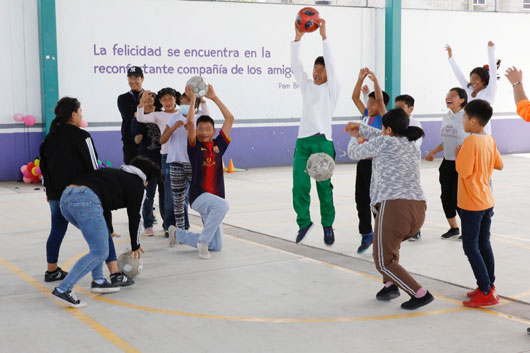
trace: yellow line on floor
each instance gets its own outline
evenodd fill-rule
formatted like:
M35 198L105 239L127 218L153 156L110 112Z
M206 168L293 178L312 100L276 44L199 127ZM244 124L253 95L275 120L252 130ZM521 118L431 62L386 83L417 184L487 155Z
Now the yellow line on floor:
M135 353L140 351L125 341L117 335L99 323L89 315L78 309L68 307L64 308L68 313L75 317L83 323L91 328L111 343L124 352L128 352ZM0 256L0 264L6 268L39 291L40 292L50 298L53 298L48 288L36 280L31 276L15 265Z

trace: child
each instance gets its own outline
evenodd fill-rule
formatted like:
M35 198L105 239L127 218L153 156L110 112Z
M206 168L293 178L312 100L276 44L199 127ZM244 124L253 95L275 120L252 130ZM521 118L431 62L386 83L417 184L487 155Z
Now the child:
M92 272L92 287L98 286L98 281L103 282L102 262L108 256L109 250L107 238L110 211L122 208L127 208L132 252L133 257L139 259L143 250L140 245L138 229L141 218L140 213L145 191L145 187L153 178L161 179L160 168L147 159L139 156L134 158L130 165L123 165L120 169L106 168L77 177L62 193L60 204L61 210L65 218L82 231L82 235L88 243L90 251L75 263L70 272L59 286L54 289L52 294L70 306L76 308L86 306L86 303L80 301L72 291L77 282L83 278L88 272ZM120 287L112 288L104 292L119 291Z
M493 169L503 170L503 163L493 137L485 133L485 127L491 118L493 111L489 103L480 99L468 103L464 108L465 113L463 122L464 130L471 134L464 141L463 145L455 147L456 163L456 168L459 177L458 188L458 203L462 225L462 238L464 251L471 266L479 287L466 295L472 299L463 302L464 306L475 307L494 305L498 303L499 299L495 292L494 257L490 242L490 234L491 218L493 214L494 199L490 185Z
M180 97L180 93L169 87L167 87L160 90L157 95L157 101L161 104L164 111L156 111L149 114L144 114L144 106L146 105L151 92L147 90L140 100L137 110L136 118L138 122L145 123L155 123L159 128L161 133L163 132L167 123L172 116L178 113L176 107L177 102ZM168 237L168 230L170 225L175 225L173 198L170 179L169 164L167 158L169 143L166 142L161 145L161 164L164 177L164 215L163 228L165 232L165 236Z
M383 276L384 286L376 295L377 300L392 300L400 295L398 287L407 292L412 297L409 301L402 303L401 308L408 310L416 309L433 301L433 296L417 282L399 263L399 252L400 244L416 234L424 223L426 207L425 197L420 184L420 163L418 148L413 142L424 136L423 129L409 125L409 118L402 109L392 109L382 117L382 131L369 125L357 123L348 123L345 130L353 136L348 146L348 154L351 159L356 160L373 157L374 177L370 187L371 204L377 212L375 229L373 258L377 269ZM358 144L357 137L368 138L366 142Z
M449 110L443 118L441 129L442 142L434 149L427 154L425 158L428 161L433 161L436 154L442 151L444 152L444 158L439 168L439 180L441 187L441 200L444 212L450 227L448 231L441 235L441 239L447 239L460 234L456 216L459 211L457 205L458 175L455 164L455 158L454 151L457 146L462 144L464 140L469 134L464 131L463 120L464 112L463 108L467 103L467 94L465 90L456 86L450 90L446 96L446 105Z
M414 107L415 101L413 97L407 94L403 94L396 97L394 107L404 110L408 117L410 122L410 126L414 126L422 128L421 122L413 117L412 114ZM420 151L419 157L421 158L421 146L423 138L420 138L414 142ZM421 230L415 235L408 240L412 241L418 241L421 237Z
M372 159L364 159L357 162L355 193L356 206L359 220L358 230L362 237L361 243L357 250L358 255L364 253L371 245L373 241L372 218L372 212L370 208L370 186L372 175ZM367 67L360 70L359 76L352 95L352 99L362 116L362 122L378 129L382 128L381 117L384 113L389 102L390 98L386 92L382 91L382 102L376 101L376 91L369 94L366 107L360 97L361 87L366 77L370 76L374 83L374 89L381 90L376 77Z
M513 86L515 102L517 106L517 112L525 121L530 122L530 102L527 97L523 87L522 80L522 70L517 70L514 66L506 70L506 76L512 85Z
M216 94L213 88L210 84L206 97L214 102L220 110L225 120L218 136L214 140L215 128L213 119L206 115L199 117L195 123L195 110L188 111L186 126L188 137L188 153L192 168L192 180L189 195L191 208L199 213L205 226L200 234L191 232L173 227L170 231L170 245L173 246L178 241L198 249L199 257L203 259L210 259L209 250L218 251L222 249L223 237L222 222L229 208L228 203L225 199L224 176L222 157L231 141L229 136L234 120L233 116ZM190 87L186 87L186 95L191 102L195 101L195 95Z
M293 170L293 206L297 216L297 222L299 229L296 239L296 243L301 242L313 225L309 212L311 182L310 177L306 172L307 161L312 154L322 152L335 158L335 151L332 139L332 118L340 91L340 86L326 32L326 22L322 18L318 23L323 46L323 56L318 57L314 62L312 80L305 72L299 56L300 46L300 41L304 34L295 27L295 40L291 44L291 65L294 76L300 87L303 99L303 107L294 155ZM320 204L321 222L323 228L325 245L332 246L335 241L333 227L335 212L331 180L316 182Z
M187 132L185 127L178 129L186 123L186 117L189 111L191 100L184 94L180 97L179 104L179 110L178 114L173 115L167 123L161 137L161 143L169 143L167 161L170 165L170 178L173 197L176 228L188 230L190 226L188 216L187 209L188 191L192 176L192 170L187 151ZM195 112L197 117L208 114L208 109L206 104L197 99L194 103ZM202 111L198 110L200 103Z
M492 41L488 41L488 65L474 68L470 73L470 81L468 82L454 59L452 53L452 48L448 45L445 46L448 53L449 62L454 73L461 86L466 92L468 96L468 101L470 102L476 99L482 99L487 101L492 106L493 106L497 89L497 70L500 65L501 61L495 61L495 45ZM491 124L488 123L485 128L485 132L491 135Z

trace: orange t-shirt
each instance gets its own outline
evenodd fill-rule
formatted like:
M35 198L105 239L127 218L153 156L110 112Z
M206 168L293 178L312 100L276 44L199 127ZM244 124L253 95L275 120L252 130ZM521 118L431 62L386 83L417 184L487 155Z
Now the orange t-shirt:
M522 100L524 101L520 101L517 105L517 111L518 115L522 117L525 121L530 122L530 101L528 100Z
M503 163L495 142L492 136L488 135L484 135L471 134L464 141L456 159L456 169L458 173L458 188L457 203L459 208L470 211L477 211L489 209L494 206L494 201L490 183L491 178L494 168L498 169L502 167Z

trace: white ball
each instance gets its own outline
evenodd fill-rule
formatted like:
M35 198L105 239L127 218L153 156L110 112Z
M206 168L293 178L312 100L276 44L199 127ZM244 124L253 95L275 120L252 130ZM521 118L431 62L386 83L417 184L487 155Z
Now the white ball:
M315 153L310 156L307 162L306 169L307 173L314 179L317 181L324 181L329 179L332 177L335 167L335 162L332 157L325 153Z
M143 258L138 259L134 259L130 254L130 250L126 249L118 258L118 263L119 271L122 272L129 277L132 278L136 277L143 269Z
M201 76L193 76L187 81L186 86L190 86L192 87L192 91L200 98L204 97L207 94L208 90L208 85Z

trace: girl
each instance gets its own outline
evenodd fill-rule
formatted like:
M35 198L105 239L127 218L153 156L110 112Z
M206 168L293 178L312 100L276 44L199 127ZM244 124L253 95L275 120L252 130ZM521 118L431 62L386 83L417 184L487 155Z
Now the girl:
M447 94L446 99L446 105L449 110L443 118L441 130L442 142L434 149L427 154L425 158L428 161L433 161L436 154L442 151L444 152L444 158L439 168L439 180L441 187L441 198L443 209L450 227L448 231L440 236L443 240L461 234L456 219L456 215L458 211L457 202L458 173L456 172L454 151L456 147L462 144L464 140L469 134L464 131L463 122L464 111L463 108L467 103L467 95L464 89L456 87L451 89Z
M156 97L155 106L158 102L162 107L164 111L156 111L149 114L145 114L144 108L152 94L150 91L145 91L141 98L137 109L136 118L138 122L145 123L155 123L158 127L161 133L163 132L167 123L172 116L178 113L176 108L181 94L169 86L160 90ZM169 165L167 161L169 143L161 143L161 165L164 178L164 201L163 228L165 232L165 237L168 238L168 227L175 224L173 205L173 198L171 188Z
M470 73L470 80L468 82L453 57L452 52L452 48L448 45L445 47L448 53L449 62L454 73L461 86L466 91L469 101L480 99L486 100L493 107L497 88L497 71L502 60L495 61L495 45L492 41L488 41L488 65L474 68ZM491 125L489 122L484 131L491 136Z
M44 277L45 282L50 282L63 280L69 274L57 266L60 248L69 223L61 213L59 201L63 191L77 176L97 170L97 153L92 139L88 132L80 128L82 119L82 111L80 102L76 98L64 97L58 101L54 111L56 116L51 124L49 133L40 147L41 167L44 185L51 212L51 229L46 246L48 267ZM91 291L98 292L112 291L112 287L133 285L134 281L123 274L119 272L113 240L110 234L112 229L110 225L108 236L109 255L106 261L111 277L111 284L105 281L93 287Z
M129 220L129 226L132 250L131 254L134 258L139 259L143 250L140 245L138 229L141 218L140 213L146 187L150 181L161 178L160 168L153 162L143 157L138 156L133 159L130 165L123 165L120 169L108 168L100 169L95 172L77 177L63 192L60 201L61 211L66 219L82 231L83 236L89 245L90 252L78 260L61 284L53 290L52 294L70 306L75 307L82 307L87 305L77 299L71 288L89 272L92 272L93 284L103 277L101 262L108 256L109 250L106 234L111 210L126 208Z
M383 275L384 286L375 297L380 300L389 300L400 296L398 287L407 292L412 298L401 305L402 309L410 310L418 308L433 301L433 296L417 282L399 263L399 249L402 242L417 234L424 222L426 207L425 197L420 184L420 165L419 150L414 142L425 135L421 128L409 125L409 118L402 109L392 109L382 117L382 131L365 124L349 122L345 128L353 137L348 146L348 156L355 161L373 157L374 171L370 188L371 205L377 213L373 244L373 257L378 271ZM357 141L360 136L368 140L359 145Z

